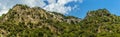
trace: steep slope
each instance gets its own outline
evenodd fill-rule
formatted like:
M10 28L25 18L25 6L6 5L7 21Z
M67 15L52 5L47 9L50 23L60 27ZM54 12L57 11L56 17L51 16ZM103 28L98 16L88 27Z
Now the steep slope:
M43 9L39 7L35 7L31 8L25 5L18 4L16 5L11 9L9 11L7 14L2 14L4 15L0 16L0 37L120 37L120 16L117 16L109 13L109 11L105 9L100 9L92 11L90 11L88 12L86 17L82 20L76 17L72 16L65 16L59 13L54 12L50 12Z
M88 12L87 15L84 20L80 21L82 22L80 23L82 28L84 32L83 34L86 33L88 34L85 36L89 36L93 35L91 36L98 37L118 37L119 34L120 36L119 30L120 32L120 17L117 16L109 13L109 11L105 9L98 9L100 10L90 11ZM91 33L91 35L88 35L89 34Z
M29 37L31 36L36 37L40 36L38 37L47 37L51 36L52 37L56 37L62 35L63 35L63 36L67 34L68 35L73 35L66 32L69 32L73 29L71 28L75 29L71 26L75 26L75 28L79 27L78 25L73 25L76 24L80 22L80 19L72 16L65 16L59 13L54 12L50 12L43 9L39 7L35 7L31 8L25 5L18 4L16 5L11 9L10 9L8 13L1 16L0 23L0 35L6 37L6 36L10 37L9 36L14 37L18 36L16 37ZM72 25L70 24L74 24ZM71 33L73 33L72 31Z
M65 16L59 13L55 13L55 12L49 12L44 10L45 10L38 7L31 8L25 5L20 5L20 4L18 4L11 9L9 11L7 14L3 15L3 19L2 20L4 22L4 21L14 21L14 23L16 22L16 23L19 23L19 22L25 22L25 23L28 23L28 22L35 22L36 23L40 21L46 21L46 20L51 20L55 22L66 22L67 20L71 20L71 22L68 22L68 23L74 22L74 21L79 22L80 20L76 20L76 19L78 19L78 18L66 18L67 16ZM72 20L73 19L73 20ZM75 19L75 20L74 19ZM50 22L51 22L51 21Z

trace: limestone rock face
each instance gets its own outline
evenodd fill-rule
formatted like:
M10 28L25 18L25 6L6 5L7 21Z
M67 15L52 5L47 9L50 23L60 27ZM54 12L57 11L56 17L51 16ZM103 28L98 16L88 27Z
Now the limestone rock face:
M58 37L56 36L55 35L60 34L58 35L62 34L62 30L64 30L64 28L62 28L66 26L62 26L61 26L63 22L63 25L66 24L64 25L68 25L68 26L65 27L69 27L70 26L67 24L76 24L80 22L80 19L75 17L73 18L65 18L68 16L65 16L62 14L54 12L47 11L39 7L35 7L31 8L25 5L18 4L16 5L11 9L9 10L7 14L3 14L0 18L0 36L9 36L9 35L13 37L16 36L20 37L20 35L24 34L25 31L29 33L28 34L26 32L27 36L29 34L31 35L33 33L26 30L34 30L32 31L39 29L38 31L46 30L47 31L42 31L47 33L50 32L49 34L49 36L51 32L51 34L55 34L54 35L54 37ZM48 35L44 33L44 37L46 35Z

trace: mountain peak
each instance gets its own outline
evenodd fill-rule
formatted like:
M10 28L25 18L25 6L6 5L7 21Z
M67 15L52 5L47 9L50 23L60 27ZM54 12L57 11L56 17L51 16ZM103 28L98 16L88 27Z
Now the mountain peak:
M116 21L118 21L118 16L116 16L112 14L110 14L110 12L106 9L100 9L93 11L89 11L87 14L87 15L84 20L84 21L94 23L98 23L99 22L100 23L105 22L109 22L110 21L114 23ZM114 20L114 21L113 22L113 20Z
M16 4L18 5L15 5L12 9L11 8L7 14L5 14L4 18L7 18L2 20L5 21L9 20L9 22L11 18L11 21L18 22L16 23L23 22L27 22L25 23L32 22L40 22L40 20L47 21L45 20L49 20L56 22L66 22L66 19L68 20L69 19L70 20L71 18L70 18L64 18L68 16L65 16L62 14L54 12L47 11L39 7L35 7L31 8L26 5ZM74 21L73 22L75 21L78 21L79 23L80 20L74 20L77 19L78 18L72 18L73 19L75 19L70 21ZM71 22L67 22L70 23L71 23ZM55 20L53 20L53 19L54 19Z
M106 15L104 16L110 15L109 11L106 9L97 9L99 10L89 11L87 14L87 16L103 16Z
M5 37L116 37L117 34L119 37L120 31L120 17L110 14L108 10L104 9L100 9L92 11L89 11L87 14L86 18L82 20L76 17L72 16L65 16L62 14L55 12L53 12L47 11L39 7L35 7L31 8L25 5L18 4L16 5L11 9L10 9L8 13L1 16L0 17L0 36Z
M13 32L16 32L15 36L17 33L17 35L22 35L23 32L29 30L27 31L32 30L34 31L35 33L36 31L33 30L39 30L38 32L41 31L45 30L43 31L47 33L48 33L48 30L52 35L55 34L53 35L59 34L57 35L62 35L62 33L65 27L66 28L70 28L70 26L76 26L74 24L78 24L81 20L77 18L72 16L70 19L70 15L68 19L68 16L63 16L65 15L55 12L53 12L47 11L39 7L35 7L31 8L26 5L16 4L18 5L16 5L11 9L9 10L7 14L2 15L0 18L0 29L0 34L3 33L2 36L4 35L4 36L8 35L12 35ZM10 28L4 28L6 29L2 28L1 27L3 25L8 27ZM41 33L39 34L44 34L47 35L45 33ZM73 25L69 25L69 24L73 24ZM10 29L13 28L15 29ZM1 31L2 30L4 30L4 31ZM9 31L5 31L6 30L7 30ZM20 30L20 34L19 33ZM57 37L56 35L55 37ZM59 28L60 27L62 28ZM25 30L26 29L28 30Z

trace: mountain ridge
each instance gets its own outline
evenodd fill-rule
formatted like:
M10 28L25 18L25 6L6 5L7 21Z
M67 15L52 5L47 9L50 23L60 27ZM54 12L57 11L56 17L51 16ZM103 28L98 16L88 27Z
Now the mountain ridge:
M83 19L78 18L73 16L66 16L62 14L54 12L47 11L39 7L35 7L31 8L26 5L16 4L18 5L16 5L11 9L9 10L7 14L3 14L0 18L0 36L5 37L119 37L120 33L120 17L115 15L111 14L110 13L107 9L100 9L92 11L90 11L88 12L86 17Z
M41 18L48 19L49 18L49 19L56 19L57 20L58 19L60 23L60 21L62 22L62 21L66 21L61 19L66 19L66 20L69 20L69 18L73 18L73 19L79 19L75 17L68 16L68 17L61 14L60 13L56 13L56 12L48 12L48 11L46 11L43 9L39 7L33 7L33 8L31 8L25 5L18 4L11 9L9 10L8 14L6 15L6 17L8 16L10 16L14 18L13 16L16 16L15 19L18 16L18 18L20 18L21 21L21 18L28 18L29 19L29 18L32 18L30 20L33 20L33 17L36 18L35 20L37 19L38 16L38 20L41 17ZM26 17L23 17L23 16L26 16ZM6 18L6 19L9 19L9 18ZM80 21L78 20L78 22ZM25 19L22 19L25 20ZM33 15L31 16L31 15ZM47 15L49 15L47 16ZM41 16L39 17L39 16ZM20 17L22 17L20 18ZM12 15L12 16L11 15ZM32 17L33 16L33 17ZM64 18L65 17L65 18ZM74 21L74 20L73 21Z
M31 34L32 34L31 32L34 32L35 34L34 35L37 34L36 31L34 31L34 30L38 30L37 32L39 32L39 30L44 30L40 32L40 34L42 34L43 37L43 34L46 34L44 36L47 35L47 36L54 36L54 37L57 37L58 35L60 36L60 35L62 35L62 32L64 32L64 28L65 28L67 29L70 28L71 26L74 26L74 25L69 25L69 24L76 24L80 22L80 19L76 17L73 17L73 16L64 16L63 14L57 13L56 12L50 12L45 10L39 7L33 7L33 8L28 7L27 5L21 5L21 4L18 4L13 7L12 9L9 10L7 14L4 14L1 16L1 19L0 19L0 27L1 27L0 32L1 32L0 34L1 34L1 36L5 36L5 37L11 36L11 37L18 36L22 35L24 33L24 31L26 31L30 33L27 33L25 32L27 34L26 36L30 36L30 35L32 36ZM62 25L62 23L68 25L68 26L64 27L64 25ZM33 31L29 32L29 30L33 30ZM46 32L46 33L41 33L41 32ZM39 36L39 35L36 35L36 36ZM59 24L58 26L57 24ZM44 31L45 29L46 31ZM48 31L47 33L46 31ZM18 34L18 35L15 35ZM12 28L14 28L12 29ZM38 29L39 29L39 30ZM49 33L48 32L49 32ZM39 34L39 33L38 33ZM48 34L47 34L48 33ZM50 33L51 33L51 34Z

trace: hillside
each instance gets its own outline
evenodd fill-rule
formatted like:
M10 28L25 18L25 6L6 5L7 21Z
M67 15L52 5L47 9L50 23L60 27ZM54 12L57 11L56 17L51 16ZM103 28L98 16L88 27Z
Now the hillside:
M110 13L107 9L100 9L92 11L90 11L88 12L86 17L84 19L80 19L76 17L72 16L65 16L62 14L54 12L47 11L39 7L35 7L31 8L25 5L18 4L16 5L11 9L9 10L7 14L2 14L4 15L0 16L0 36L3 37L120 37L119 34L120 36L120 17L115 15L111 14Z
M109 13L109 11L105 9L99 9L94 11L90 11L86 14L88 15L84 18L85 19L80 22L81 26L82 30L83 28L84 33L82 34L87 33L87 35L91 36L92 35L92 37L94 36L95 37L120 37L119 34L120 36L119 30L120 32L120 17ZM90 33L91 35L89 35Z
M75 29L71 26L75 26L76 28L78 27L79 29L79 26L77 25L73 25L76 24L80 22L80 19L72 16L65 16L59 13L54 12L50 12L43 9L39 7L35 7L31 8L25 5L18 4L16 5L11 9L9 11L7 14L3 14L1 17L0 22L0 32L1 36L5 36L6 37L6 36L17 37L15 36L20 37L27 37L31 36L38 37L38 36L42 37L40 36L45 37L49 37L47 36L55 37L59 36L63 37L61 35L65 36L69 34L70 33L66 33L69 32L73 29ZM72 31L71 33L73 33Z

